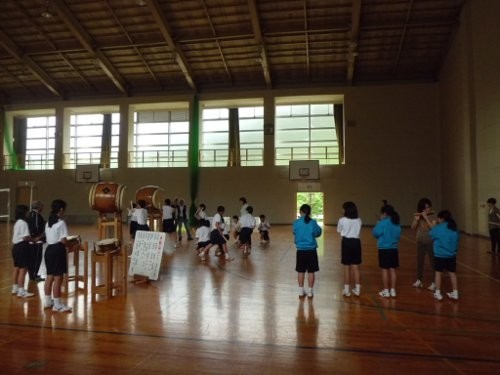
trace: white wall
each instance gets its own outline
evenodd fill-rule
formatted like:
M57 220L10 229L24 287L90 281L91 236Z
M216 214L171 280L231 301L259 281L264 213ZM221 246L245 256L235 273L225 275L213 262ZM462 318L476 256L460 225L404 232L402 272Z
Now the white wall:
M448 54L440 80L439 89L442 136L442 167L443 202L456 216L460 228L469 233L487 234L486 213L484 205L487 198L494 197L500 200L500 75L500 52L496 35L500 35L500 25L497 18L500 13L500 2L495 0L482 0L478 2L467 2L461 16L459 29Z
M313 186L324 192L326 223L336 223L341 213L341 204L349 199L357 203L363 220L367 224L374 224L382 199L388 199L401 214L403 223L408 224L415 209L416 201L423 196L427 196L439 206L439 170L437 88L435 84L401 85L341 88L328 90L282 91L239 93L240 97L267 96L266 106L273 106L269 96L325 94L345 94L345 117L350 126L346 127L346 165L321 167L321 181ZM256 214L265 213L273 223L289 223L295 218L295 197L300 185L296 182L288 181L288 168L267 165L263 167L202 168L200 172L199 189L197 203L206 203L209 213L214 212L217 205L225 205L227 216L239 212L239 196L245 196L254 207ZM67 219L83 222L95 220L96 214L90 210L88 202L90 185L74 183L74 171L68 170L51 171L12 171L0 172L1 186L14 188L19 180L33 180L37 183L36 197L48 203L55 198L63 198L68 202ZM182 196L190 201L190 174L188 168L140 169L120 168L106 172L105 178L127 186L123 206L135 197L135 192L140 186L154 184L164 188L168 197ZM211 95L209 99L225 99L235 97L234 93ZM133 99L129 98L115 102L107 100L105 104L120 104L122 109L128 108L122 101L133 103ZM61 103L67 106L84 105L95 105L95 103ZM274 153L267 150L266 155Z

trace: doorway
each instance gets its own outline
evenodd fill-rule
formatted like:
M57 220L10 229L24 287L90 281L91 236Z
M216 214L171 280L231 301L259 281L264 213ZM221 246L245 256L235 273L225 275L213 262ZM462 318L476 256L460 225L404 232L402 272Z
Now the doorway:
M309 204L311 207L311 217L317 221L319 225L323 226L324 220L324 205L323 200L324 196L323 192L297 192L296 199L296 207L297 217L301 216L300 215L300 208L302 204Z

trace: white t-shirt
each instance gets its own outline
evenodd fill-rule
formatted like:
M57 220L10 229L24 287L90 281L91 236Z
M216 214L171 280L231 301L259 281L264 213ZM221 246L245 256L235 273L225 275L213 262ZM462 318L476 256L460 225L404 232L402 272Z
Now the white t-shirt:
M202 226L198 228L197 228L195 233L195 237L198 239L198 242L206 242L210 240L210 228L206 226Z
M341 217L338 222L337 231L342 237L351 238L358 238L359 240L362 223L360 218L354 219L350 219L345 217Z
M135 213L135 217L136 215L138 225L146 225L147 223L148 213L146 209L144 208L136 208Z
M255 228L256 224L255 219L251 214L247 213L244 215L242 215L239 221L241 228Z
M168 205L163 205L162 208L162 214L163 212L162 218L163 220L172 219L173 217L174 209L172 206Z
M246 203L242 205L240 209L240 217L241 217L246 214L247 214L247 208L249 205L250 204Z
M15 244L19 243L23 241L25 237L29 237L30 233L28 224L25 220L19 219L15 222L13 229L13 232L12 243Z
M219 213L217 213L213 216L212 223L212 230L214 229L218 229L217 223L218 224L219 224L220 229L224 229L223 228L224 221L222 217Z
M58 222L54 223L50 228L48 222L46 223L45 232L47 244L50 245L54 244L61 241L62 239L67 237L68 235L68 231L67 226L64 220L59 219Z

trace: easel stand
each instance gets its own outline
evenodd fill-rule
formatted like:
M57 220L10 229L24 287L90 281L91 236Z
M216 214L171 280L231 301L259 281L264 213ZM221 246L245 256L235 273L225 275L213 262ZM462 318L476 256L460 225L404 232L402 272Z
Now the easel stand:
M99 240L106 238L117 238L122 244L122 220L120 212L115 212L112 218L109 218L105 215L100 215L98 219L99 235ZM110 236L107 235L107 228L111 228L113 232Z
M114 290L120 290L125 296L127 293L127 265L128 253L125 246L123 245L116 251L107 251L104 253L98 253L94 250L91 255L92 275L91 291L93 299L97 295L101 295L111 299ZM100 270L101 281L98 285L97 271L98 265L101 265Z
M68 273L64 275L63 280L63 286L66 293L69 293L69 283L74 281L75 285L75 292L82 289L86 294L88 290L88 243L86 241L82 243L72 247L69 251L67 248L67 265ZM70 275L70 254L72 254L73 260L74 273ZM80 256L82 256L83 262L83 275L80 275ZM80 284L83 283L83 286Z
M133 275L133 280L131 280L132 283L136 285L138 284L142 284L149 283L149 279L147 276L141 275Z

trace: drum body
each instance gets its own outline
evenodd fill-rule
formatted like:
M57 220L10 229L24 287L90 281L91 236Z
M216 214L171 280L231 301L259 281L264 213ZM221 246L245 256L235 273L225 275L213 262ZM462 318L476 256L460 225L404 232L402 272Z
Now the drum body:
M139 188L136 192L136 202L143 199L146 203L146 207L150 213L155 212L161 211L165 199L165 195L163 189L157 186L153 185L149 185Z
M119 250L120 246L120 242L118 239L114 238L110 238L108 239L104 239L99 241L95 243L95 252L98 254L103 254L107 252L115 252Z
M122 200L125 187L126 186L112 182L99 182L91 187L89 194L89 204L92 209L102 214L121 213L122 211Z

